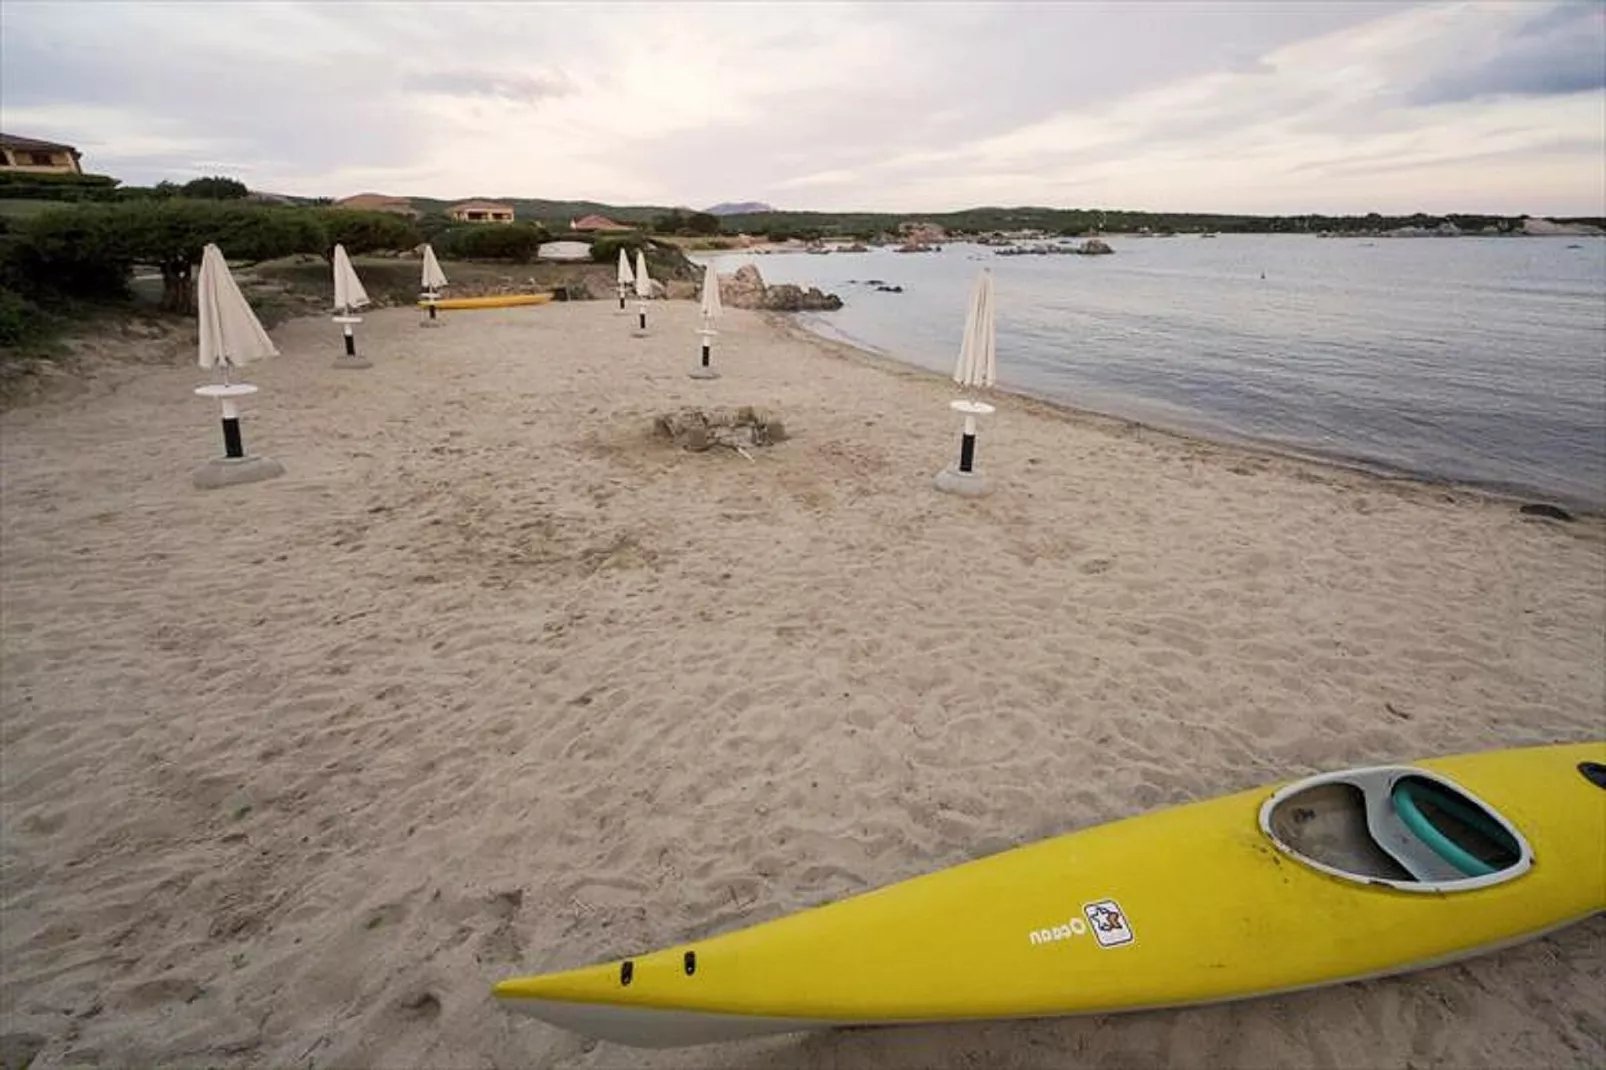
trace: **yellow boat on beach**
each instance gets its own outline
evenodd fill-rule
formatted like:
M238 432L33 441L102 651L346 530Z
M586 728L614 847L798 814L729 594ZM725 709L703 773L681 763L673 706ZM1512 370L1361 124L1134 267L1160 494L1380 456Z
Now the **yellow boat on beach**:
M1082 830L731 933L601 965L501 981L492 992L506 1007L586 1035L637 1046L672 1046L829 1027L1100 1013L1239 999L1421 969L1523 942L1606 910L1606 742L1507 750L1329 773Z
M476 297L443 298L432 302L438 310L468 310L512 307L544 304L553 300L553 293L539 293L537 294L513 294ZM420 301L418 307L427 308L430 302Z

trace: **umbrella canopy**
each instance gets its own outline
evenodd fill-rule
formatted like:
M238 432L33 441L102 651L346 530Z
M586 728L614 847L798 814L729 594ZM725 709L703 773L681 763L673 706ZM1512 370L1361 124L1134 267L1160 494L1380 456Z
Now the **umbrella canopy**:
M233 279L222 253L214 243L204 247L197 285L197 300L199 319L199 366L206 369L235 367L260 358L277 355L277 350Z
M643 251L638 250L636 258L634 286L636 294L639 298L646 299L652 297L652 281L649 276Z
M334 248L333 268L335 297L334 302L336 309L344 311L354 310L370 303L369 299L342 244L337 244Z
M422 270L422 285L424 290L432 292L447 286L448 281L436 257L431 245L427 244L424 247Z
M978 277L970 305L958 361L953 376L955 382L966 388L993 387L996 376L996 349L994 323L993 284L990 270L984 268Z
M719 318L722 314L722 308L718 277L714 263L710 262L706 269L701 304L701 313L705 321L712 321Z
M622 287L629 287L634 284L635 278L631 270L628 255L624 248L620 248L619 253L617 276L618 284Z

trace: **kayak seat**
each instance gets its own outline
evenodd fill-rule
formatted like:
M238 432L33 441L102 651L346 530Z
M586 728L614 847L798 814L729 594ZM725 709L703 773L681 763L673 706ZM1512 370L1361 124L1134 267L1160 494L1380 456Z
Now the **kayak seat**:
M1485 812L1442 785L1419 777L1403 777L1395 783L1390 795L1395 814L1414 835L1463 876L1481 877L1493 874L1517 861L1521 852L1514 838Z
M1434 890L1472 880L1482 884L1520 874L1532 859L1526 847L1503 820L1447 782L1412 768L1388 767L1321 775L1280 789L1262 809L1262 830L1283 849L1314 866L1353 880L1393 885L1411 890Z

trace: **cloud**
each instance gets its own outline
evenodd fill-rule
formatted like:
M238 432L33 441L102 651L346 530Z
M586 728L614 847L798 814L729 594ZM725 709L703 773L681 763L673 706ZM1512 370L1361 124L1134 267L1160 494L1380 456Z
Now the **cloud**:
M1561 5L1535 16L1509 33L1492 39L1455 64L1432 74L1404 96L1407 102L1420 105L1454 103L1500 96L1553 96L1596 91L1606 88L1606 6L1596 3Z
M403 79L402 88L405 92L431 93L454 97L481 97L498 99L516 103L534 103L573 95L576 91L575 86L562 72L548 73L487 72L478 70L456 69L410 74Z
M138 184L225 168L259 189L340 196L361 189L441 196L528 196L689 205L744 199L826 209L933 210L1005 202L1237 211L1390 210L1391 206L1602 212L1601 7L1570 4L1191 3L1155 10L1130 4L734 4L512 5L482 3L64 4L7 0L0 49L0 123L7 131L78 143L89 165ZM1445 182L1457 158L1469 165Z

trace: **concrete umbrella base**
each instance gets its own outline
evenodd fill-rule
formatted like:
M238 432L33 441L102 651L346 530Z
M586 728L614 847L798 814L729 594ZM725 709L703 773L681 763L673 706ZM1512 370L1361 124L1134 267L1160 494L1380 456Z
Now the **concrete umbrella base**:
M283 475L285 470L279 462L264 456L247 456L239 458L215 458L195 470L193 476L194 485L200 489L212 489L261 481Z
M934 480L934 487L940 491L967 497L983 497L990 493L992 489L990 482L985 476L975 472L962 472L954 465L937 474Z

